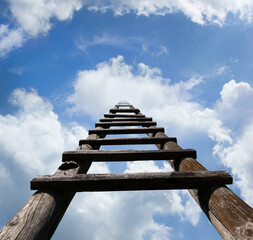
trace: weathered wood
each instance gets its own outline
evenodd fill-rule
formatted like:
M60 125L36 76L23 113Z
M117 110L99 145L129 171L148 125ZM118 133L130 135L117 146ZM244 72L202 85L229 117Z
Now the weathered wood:
M127 109L129 108L115 108L117 109L113 108L115 109L110 109L109 112L112 113L122 112L125 113L138 113L141 111L139 109L131 108Z
M3 240L34 240L32 239L41 240L46 240L51 238L64 214L71 201L75 194L75 192L65 192L53 191L45 190L36 192L11 220L4 226L0 232L0 239ZM82 163L78 164L74 162L64 162L56 172L54 176L65 176L72 175L78 173L86 173L90 166L91 162ZM79 150L92 149L90 145L83 145L77 149ZM96 135L91 135L87 138L92 139L99 137Z
M145 127L141 128L126 128L108 129L91 129L89 130L89 134L97 134L101 136L109 134L143 134L151 133L164 132L164 128L158 127L154 128L150 128Z
M143 118L146 116L142 114L114 114L110 113L108 114L104 114L104 117L112 118L116 117L115 118L117 117L118 118L126 118L124 117L133 118Z
M113 138L95 139L89 139L81 140L79 141L79 145L86 144L88 144L92 146L95 145L127 145L146 144L164 144L168 141L172 141L176 142L178 140L174 137L162 138L143 137L141 138Z
M95 123L95 127L102 127L107 128L113 126L144 126L142 127L156 126L157 123L152 121L148 122L149 121L121 121L117 122L101 122Z
M122 121L152 121L152 118L150 117L145 117L139 118L133 117L131 118L105 118L98 120L101 122L107 122Z
M188 157L196 158L196 151L192 149L187 149L183 150L94 150L72 151L64 151L62 155L62 161L77 161L75 162L86 161L98 162L105 161L131 161L154 160L164 160L173 159L177 160Z
M195 200L205 213L208 218L213 225L222 237L224 239L242 240L246 240L253 239L253 209L248 204L243 201L235 194L228 188L224 185L220 186L210 187L203 189L188 190ZM194 159L190 158L186 158L181 161L168 161L172 167L176 171L207 171L199 162ZM175 143L171 141L166 143L163 148L165 150L179 150L182 148ZM168 137L163 133L156 133L155 137ZM159 149L160 149L160 145L157 145Z
M52 175L38 176L31 181L31 190L42 189L47 189L59 191L73 191L77 192L88 191L121 191L144 190L158 190L181 189L192 189L197 188L199 189L214 185L228 184L232 184L232 178L227 171L203 171L199 172L161 172L139 173L104 174L76 174L72 176L56 176Z

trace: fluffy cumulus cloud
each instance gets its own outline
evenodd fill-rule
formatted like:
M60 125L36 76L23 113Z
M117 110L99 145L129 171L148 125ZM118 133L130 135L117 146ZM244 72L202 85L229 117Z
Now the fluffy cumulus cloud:
M214 143L213 154L217 156L224 165L231 170L235 177L235 182L242 192L242 196L246 199L248 203L253 204L252 199L252 191L250 173L253 171L253 166L250 160L252 155L250 144L252 136L253 122L252 115L253 89L248 83L238 82L232 80L225 84L220 93L220 98L213 108L208 108L197 102L191 97L191 91L202 83L204 79L194 77L185 82L181 82L172 84L170 80L163 78L160 70L155 68L151 68L141 63L135 66L129 65L125 63L123 57L119 56L108 61L98 64L96 69L90 70L79 71L74 84L74 92L67 100L73 104L71 111L90 114L96 119L103 114L105 109L108 109L120 100L126 100L138 107L147 115L152 116L171 133L176 130L176 135L180 137L195 136L208 136ZM240 155L243 160L237 160Z
M16 114L0 115L0 154L1 158L0 169L0 207L2 214L0 221L0 225L4 224L17 210L17 206L20 208L31 194L29 190L29 181L37 175L54 173L56 171L61 162L61 154L65 149L76 149L79 139L87 136L87 131L83 128L74 123L67 126L63 126L58 119L57 114L53 111L53 107L50 102L40 97L35 90L26 91L23 89L17 89L11 94L10 102L19 109ZM19 200L17 202L17 196L19 196Z
M252 207L253 203L253 191L252 184L253 178L252 174L253 170L253 164L252 160L253 152L252 145L253 137L253 122L245 128L242 132L240 136L234 143L234 144L226 148L218 153L221 157L223 163L232 169L232 172L237 179L236 182L237 186L241 189L242 197L247 200L247 201Z
M150 14L161 15L169 14L174 13L181 12L193 21L199 24L214 23L221 25L224 23L229 13L233 14L237 16L242 20L246 20L248 22L252 22L252 11L253 5L252 1L233 0L231 1L219 1L203 0L205 1L197 0L181 0L177 1L171 0L158 1L154 0L148 0L132 1L127 0L117 1L112 0L107 2L101 1L97 1L91 4L89 8L96 11L100 11L104 12L110 9L118 15L122 15L130 12L134 12L138 15L142 15L149 16Z
M231 80L231 81L225 84L220 94L222 98L216 103L215 109L220 115L223 122L233 127L234 131L241 132L242 128L249 124L253 121L253 101L252 103L253 95L253 89L248 83L244 82L237 83L235 80Z
M74 149L77 145L79 138L83 137L88 134L86 130L74 123L69 126L63 126L58 119L57 114L53 112L53 107L50 102L40 97L34 89L28 92L23 89L17 89L11 94L10 102L19 109L16 115L12 115L0 116L0 138L1 152L9 157L26 172L36 174L55 171L60 162L61 154L66 147ZM9 160L4 163L8 165Z
M34 1L30 0L6 0L13 20L17 27L9 27L9 25L0 24L0 57L4 57L10 52L17 48L22 47L25 42L29 39L37 36L41 34L47 34L52 27L52 25L55 20L62 21L71 19L75 11L79 10L83 5L83 0L55 0L51 1L43 0Z
M216 104L215 108L224 123L232 129L233 142L228 146L216 148L216 154L220 156L224 164L231 168L233 173L237 179L236 184L241 189L242 195L252 206L253 202L253 192L252 183L253 179L252 175L253 169L253 164L252 160L253 152L252 147L253 135L253 88L248 83L242 82L238 83L234 79L225 84L221 92L221 99Z
M75 92L67 100L74 105L71 111L82 111L87 114L93 114L94 118L98 118L102 114L104 110L109 108L121 100L126 100L141 108L143 112L154 117L162 123L176 128L180 127L182 132L188 129L193 129L189 133L190 135L193 131L200 132L208 132L211 137L218 141L230 141L229 133L228 129L224 128L222 122L218 119L214 110L207 108L203 108L199 103L192 101L190 91L202 83L203 79L194 77L186 82L182 82L171 84L169 79L163 79L160 69L154 68L150 68L142 62L135 67L125 63L122 56L118 56L117 58L113 58L106 62L98 64L96 69L90 70L79 71L76 79L74 85Z

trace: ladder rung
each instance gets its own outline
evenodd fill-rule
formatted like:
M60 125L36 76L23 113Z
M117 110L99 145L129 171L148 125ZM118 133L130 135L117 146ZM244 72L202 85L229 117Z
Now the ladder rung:
M136 115L132 114L114 114L110 113L108 114L104 114L104 117L112 118L116 117L120 117L120 118L124 117L125 119L125 117L134 118L142 118L146 116L142 114L137 114L139 115L135 114Z
M156 126L156 122L150 121L152 122L142 121L144 122L140 121L122 121L118 122L101 122L95 123L95 127L103 127L107 128L105 127L116 126L145 126L147 127L152 126Z
M144 190L158 190L181 189L195 189L206 188L215 185L232 184L233 179L227 171L201 171L197 172L162 172L140 173L103 174L76 174L72 176L62 176L52 175L38 176L31 181L31 189L36 190L40 189L55 190L64 192L68 191L72 192L93 191L121 191Z
M138 113L141 111L138 109L132 108L126 109L128 108L124 109L126 108L120 108L116 109L110 109L110 112L113 113L121 112L126 113Z
M75 162L90 161L98 162L105 161L131 161L154 160L163 160L182 159L187 157L196 159L196 151L192 149L186 149L184 150L91 150L67 151L63 152L62 157L62 161L77 161Z
M98 120L101 122L107 122L122 121L152 121L152 118L148 117L138 118L132 117L134 118L105 118Z
M115 107L133 107L133 105L129 104L116 104Z
M145 137L141 138L118 138L92 139L79 140L79 145L88 144L93 146L94 145L123 145L146 144L164 144L169 141L177 142L177 140L175 137L165 138L160 138Z
M126 128L108 129L90 129L89 131L89 135L92 134L99 134L103 135L110 134L146 134L151 133L164 132L164 128L159 127L153 128L148 128L144 127L142 128Z

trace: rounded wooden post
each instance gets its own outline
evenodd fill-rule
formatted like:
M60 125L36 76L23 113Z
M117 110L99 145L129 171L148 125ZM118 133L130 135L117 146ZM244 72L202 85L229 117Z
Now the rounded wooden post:
M75 194L75 192L67 192L43 191L37 191L19 211L2 229L0 232L0 239L3 240L11 239L12 240L45 240L50 239L53 235L58 225ZM78 164L74 162L70 161L62 164L59 168L54 175L72 175L78 173L87 173L91 164L91 162L84 164ZM92 149L91 145L82 145L76 150L85 150ZM91 139L98 138L97 134L89 135L87 139Z
M198 189L192 190L188 190L194 199L204 212L212 224L216 229L222 237L224 239L249 240L253 239L253 209L246 203L242 200L228 188L224 185L221 186L209 187L199 190ZM196 160L192 158L186 158L179 161L168 160L169 163L175 171L205 171L206 169ZM158 149L169 150L177 150L182 149L175 141L170 141L163 145L157 145ZM161 132L160 133L156 133L154 137L161 137L168 138L168 136Z

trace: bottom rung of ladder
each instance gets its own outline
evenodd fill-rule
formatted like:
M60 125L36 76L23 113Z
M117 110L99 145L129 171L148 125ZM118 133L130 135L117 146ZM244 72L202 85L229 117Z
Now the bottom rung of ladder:
M200 171L196 172L161 172L139 173L102 174L78 174L71 176L64 176L50 175L38 176L31 181L31 190L52 190L65 192L66 191L72 192L93 191L121 191L144 190L158 190L181 189L195 189L204 188L208 186L215 185L232 184L232 176L226 171Z

